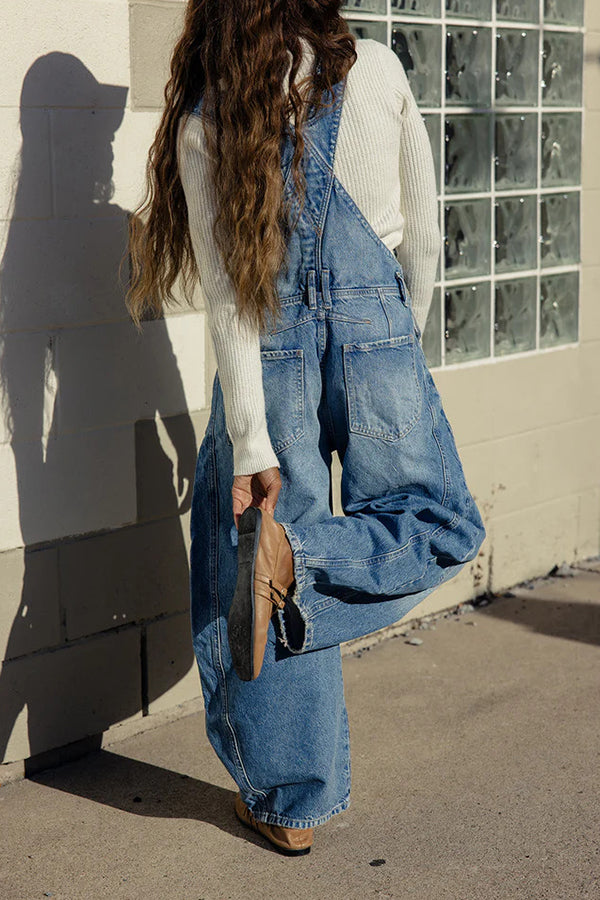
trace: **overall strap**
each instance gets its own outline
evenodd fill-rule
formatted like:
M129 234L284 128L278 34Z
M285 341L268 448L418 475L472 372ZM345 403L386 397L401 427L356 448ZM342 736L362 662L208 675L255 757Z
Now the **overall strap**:
M311 105L305 124L304 135L307 151L315 150L332 169L343 102L343 98L347 77L345 77L332 86L333 100L327 90L323 92L322 98L325 105L315 113ZM293 131L291 126L288 122L281 144L281 163L284 185L288 185L294 148L292 139Z
M332 87L333 93L333 101L328 93L324 92L324 102L332 105L321 109L308 121L305 136L306 140L322 156L329 167L333 170L333 165L343 104L343 98L347 79L347 75Z

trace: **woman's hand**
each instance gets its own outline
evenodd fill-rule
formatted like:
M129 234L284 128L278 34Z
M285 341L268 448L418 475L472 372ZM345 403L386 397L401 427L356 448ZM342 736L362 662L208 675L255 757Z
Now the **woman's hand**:
M259 507L274 515L275 509L281 487L280 467L274 466L252 475L235 475L232 490L234 522L238 529L239 518L246 508L253 506Z

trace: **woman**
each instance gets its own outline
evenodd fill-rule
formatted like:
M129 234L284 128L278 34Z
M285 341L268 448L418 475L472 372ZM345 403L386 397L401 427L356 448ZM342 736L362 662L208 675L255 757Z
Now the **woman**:
M351 36L336 0L189 0L183 34L174 52L163 117L150 154L146 222L132 221L133 282L128 299L133 318L160 311L180 271L187 287L200 275L217 363L210 418L198 455L192 507L191 594L193 644L201 675L209 740L239 787L236 815L285 854L308 853L316 827L348 807L350 782L349 739L339 643L394 623L476 556L486 531L466 483L452 432L419 343L431 299L440 244L433 163L427 135L401 63L390 48ZM332 515L331 460L335 450L342 463L341 498L344 516Z

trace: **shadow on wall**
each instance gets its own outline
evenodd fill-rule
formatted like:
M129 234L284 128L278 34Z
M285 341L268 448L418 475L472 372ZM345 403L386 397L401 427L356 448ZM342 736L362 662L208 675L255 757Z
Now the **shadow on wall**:
M185 537L196 455L196 442L177 363L164 319L146 324L141 337L129 320L117 271L127 242L128 212L112 202L112 140L123 119L128 88L99 83L77 57L54 51L36 60L27 73L21 93L22 152L0 274L1 376L4 399L4 441L11 444L16 466L20 528L26 551L20 603L8 638L0 683L0 759L22 758L23 752L7 756L6 749L17 719L26 705L30 756L71 742L144 710L191 669L193 658L188 628L188 556Z

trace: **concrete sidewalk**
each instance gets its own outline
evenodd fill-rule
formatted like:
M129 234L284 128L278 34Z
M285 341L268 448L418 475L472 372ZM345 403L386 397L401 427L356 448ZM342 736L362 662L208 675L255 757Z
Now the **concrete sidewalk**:
M352 807L317 830L312 854L298 859L283 858L235 821L232 811L234 787L206 741L201 713L190 715L63 766L0 789L0 896L5 900L91 900L231 900L388 898L428 900L564 900L600 897L600 562L592 561L516 587L489 603L458 615L439 615L411 631L344 659L353 756Z

